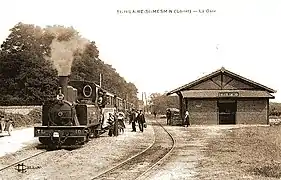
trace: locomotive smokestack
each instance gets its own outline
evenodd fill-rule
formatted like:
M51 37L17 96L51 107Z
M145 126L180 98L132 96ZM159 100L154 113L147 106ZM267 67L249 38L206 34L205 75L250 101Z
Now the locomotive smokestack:
M62 93L63 93L65 97L68 95L66 94L67 92L68 78L70 77L66 76L59 76L59 85L62 89Z

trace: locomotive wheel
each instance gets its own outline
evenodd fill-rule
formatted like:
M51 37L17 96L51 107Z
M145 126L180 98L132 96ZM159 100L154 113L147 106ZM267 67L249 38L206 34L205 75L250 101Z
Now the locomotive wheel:
M100 131L95 128L97 127L92 127L90 133L89 137L92 138L98 138L100 135Z
M99 136L99 131L95 130L92 131L94 132L90 132L92 133L88 136L91 138L98 138Z
M50 142L49 138L43 137L39 137L39 142L45 145L49 144Z
M98 130L94 130L94 134L93 132L94 136L94 138L98 138L100 134Z
M70 144L68 145L84 145L86 140L86 137L81 137L77 138L73 138L69 139L72 141L68 143Z
M111 138L113 135L113 130L111 128L108 133L108 134Z
M92 128L91 127L89 134L89 138L94 138L94 131L96 131Z
M8 126L8 134L11 136L14 128L12 124L10 123Z
M87 134L86 139L85 141L87 142L91 141L88 139L90 138L90 134Z

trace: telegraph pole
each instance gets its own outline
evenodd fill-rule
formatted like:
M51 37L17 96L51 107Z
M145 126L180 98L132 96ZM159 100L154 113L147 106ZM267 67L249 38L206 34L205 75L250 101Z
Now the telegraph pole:
M143 106L142 104L143 107L142 108L145 113L145 92L142 92L142 100Z
M148 113L148 109L147 105L148 104L147 101L146 91L145 94L145 107L147 108L145 108Z

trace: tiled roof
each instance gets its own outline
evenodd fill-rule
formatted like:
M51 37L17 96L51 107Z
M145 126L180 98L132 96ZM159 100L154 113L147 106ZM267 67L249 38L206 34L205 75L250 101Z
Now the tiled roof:
M258 83L246 78L232 72L228 70L223 67L222 68L218 70L200 78L196 80L182 86L173 90L168 92L167 95L169 95L183 90L187 90L192 87L205 81L220 74L229 75L237 78L247 82L250 84L251 84L267 91L270 93L276 93L276 90L274 90L270 88Z

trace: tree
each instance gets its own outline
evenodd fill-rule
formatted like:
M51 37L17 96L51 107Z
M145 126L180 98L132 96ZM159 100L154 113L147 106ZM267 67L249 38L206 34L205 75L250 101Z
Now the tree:
M167 108L179 108L179 101L177 96L167 96L164 94L156 93L152 93L150 96L149 107L152 112L160 113L161 114L165 114Z
M135 85L136 84L134 84L130 82L126 84L126 92L127 96L126 99L130 100L132 103L136 105L138 101L138 97L137 96L138 90Z
M98 51L96 45L95 47L95 42L91 42L91 43L87 45L83 53L78 51L76 53L75 51L74 58L71 69L71 79L79 80L92 81L96 83L99 81L99 72L98 72L101 67L97 61L96 59L98 56Z
M71 79L80 80L85 80L94 82L99 85L100 79L100 73L102 76L102 88L103 88L112 93L137 105L138 101L137 95L138 91L136 87L133 83L127 83L125 79L119 75L119 74L111 65L107 64L100 59L99 58L99 52L95 44L95 42L91 42L85 49L83 53L76 51L71 70Z
M44 32L40 27L28 24L18 23L11 30L10 34L1 46L0 55L0 77L3 81L0 81L0 93L1 103L4 105L29 104L40 104L50 96L54 95L56 93L57 85L57 72L53 67L52 63L44 58L49 55L50 51L48 44L49 36L44 36Z
M281 114L281 103L271 102L269 104L269 115L272 116L280 116Z
M1 103L6 105L27 104L39 104L50 97L54 96L57 92L58 82L58 75L70 75L71 80L84 80L91 81L97 84L99 83L99 75L102 74L102 87L108 91L124 99L137 103L137 89L133 83L127 83L111 65L105 63L99 59L99 51L94 41L90 41L80 36L78 31L71 27L58 26L58 25L43 28L29 24L17 23L11 30L10 34L1 46L0 53L0 77L2 81L0 81L0 99Z

